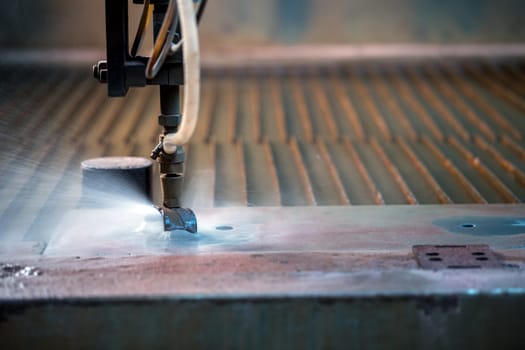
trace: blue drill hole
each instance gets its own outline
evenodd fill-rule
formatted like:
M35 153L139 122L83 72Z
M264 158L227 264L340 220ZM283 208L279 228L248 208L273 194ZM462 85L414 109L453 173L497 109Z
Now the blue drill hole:
M229 230L233 230L233 227L228 225L224 225L222 226L217 226L216 229L219 230L225 231Z
M475 228L476 226L475 224L471 223L465 223L461 224L461 227L464 228Z

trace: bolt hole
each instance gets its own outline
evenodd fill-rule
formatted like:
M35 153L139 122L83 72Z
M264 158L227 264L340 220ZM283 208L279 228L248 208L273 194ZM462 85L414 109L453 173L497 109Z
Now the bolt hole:
M442 258L437 257L433 257L428 259L431 261L442 261Z
M475 228L476 226L475 224L471 223L464 223L460 225L463 228Z
M486 254L483 252L472 252L472 255L477 256L483 256Z
M233 227L228 225L223 225L222 226L218 226L217 225L216 230L226 231L229 230L233 230Z
M490 260L486 257L477 257L476 260L481 261L485 261Z
M428 252L427 251L426 256L439 256L439 253L437 252Z

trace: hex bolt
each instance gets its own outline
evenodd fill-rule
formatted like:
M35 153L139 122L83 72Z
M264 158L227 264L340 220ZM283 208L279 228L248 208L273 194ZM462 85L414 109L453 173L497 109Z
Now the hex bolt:
M94 78L98 80L101 83L107 83L108 72L108 68L107 61L100 61L95 65L93 67L93 74Z

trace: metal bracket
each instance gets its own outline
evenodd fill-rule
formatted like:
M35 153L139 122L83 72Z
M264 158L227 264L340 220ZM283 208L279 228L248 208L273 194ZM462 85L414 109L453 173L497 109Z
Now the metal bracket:
M417 245L412 247L412 250L419 266L424 269L438 270L449 269L470 269L493 268L500 268L504 266L500 261L494 252L490 249L488 245Z

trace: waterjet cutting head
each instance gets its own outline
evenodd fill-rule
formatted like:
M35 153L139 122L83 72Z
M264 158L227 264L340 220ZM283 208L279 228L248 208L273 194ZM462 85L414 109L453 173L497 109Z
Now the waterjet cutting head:
M164 223L164 230L167 231L184 230L193 233L197 233L197 222L196 217L194 213L191 209L183 208L158 208L160 213L163 217Z
M205 8L206 0L132 0L136 4L143 4L142 16L131 51L129 49L128 0L105 0L106 10L106 28L107 60L99 61L93 69L95 78L108 85L108 96L125 96L130 87L142 87L148 85L159 85L161 114L158 119L159 125L163 127L160 142L151 153L151 157L157 160L160 166L160 177L162 192L162 214L166 231L181 230L197 232L197 225L195 215L190 209L181 208L180 202L184 172L184 150L181 146L188 142L194 130L198 115L200 76L197 24ZM138 53L147 27L152 20L154 42L150 57L139 57ZM181 104L180 86L186 86Z

